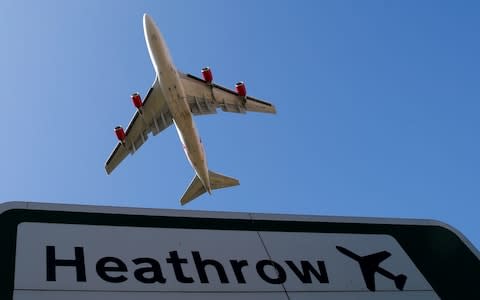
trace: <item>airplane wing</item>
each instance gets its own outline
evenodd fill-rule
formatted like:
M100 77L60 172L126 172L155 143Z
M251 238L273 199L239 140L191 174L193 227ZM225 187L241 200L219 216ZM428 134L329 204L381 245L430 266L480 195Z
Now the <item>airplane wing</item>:
M269 113L275 114L276 110L274 106L267 102L248 96L245 98L239 95L234 91L213 83L209 84L204 80L190 74L180 74L192 115L213 114L217 112L217 108L221 108L224 112L246 113L247 111Z
M375 291L375 281L374 274L375 276L375 271L371 270L368 270L364 268L361 269L367 288L371 291Z
M150 132L154 135L159 133L172 124L172 117L170 112L159 87L158 79L155 79L154 83L145 97L142 108L142 113L138 110L136 111L125 132L126 138L124 143L119 142L109 157L105 165L106 172L109 174L119 165L128 154L132 154L140 148L147 139Z
M383 251L362 257L362 259L365 263L374 268L377 268L381 262L391 256L391 253L387 251Z
M377 271L380 263L386 259L391 256L391 253L387 251L382 251L377 253L376 253L362 257L360 261L360 265L362 274L364 278L367 288L371 291L375 291L375 274Z

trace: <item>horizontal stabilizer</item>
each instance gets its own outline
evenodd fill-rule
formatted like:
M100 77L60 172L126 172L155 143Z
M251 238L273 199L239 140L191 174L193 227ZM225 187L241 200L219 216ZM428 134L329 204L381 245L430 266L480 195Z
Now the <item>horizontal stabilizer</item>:
M189 202L201 195L207 191L199 177L195 175L187 190L182 197L180 201L181 205L184 205ZM209 171L210 186L212 190L217 189L239 185L239 181L234 178L228 177L224 175Z
M209 171L209 175L211 187L213 189L217 189L234 186L239 185L239 183L238 179L237 179L213 172L214 171Z
M182 197L180 201L181 205L184 205L194 199L206 192L206 190L201 181L197 175L195 175L195 176L190 184L188 188Z

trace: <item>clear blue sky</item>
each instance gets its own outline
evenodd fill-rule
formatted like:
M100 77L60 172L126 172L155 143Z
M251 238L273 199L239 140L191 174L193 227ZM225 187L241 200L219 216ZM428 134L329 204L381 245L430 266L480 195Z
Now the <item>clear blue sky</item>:
M154 75L143 36L142 16L145 11L152 16L165 36L175 63L180 70L198 75L202 66L211 66L217 83L232 86L238 80L245 80L249 93L275 103L279 114L275 116L257 114L239 115L223 113L195 118L206 147L210 169L239 178L242 184L235 188L215 191L212 197L204 196L184 207L188 209L353 216L423 218L442 220L458 228L479 248L480 157L480 107L479 60L480 5L478 1L111 1L34 1L2 0L0 4L0 72L2 145L0 149L0 201L18 200L180 209L179 200L194 174L186 159L174 128L170 128L148 142L109 176L104 172L104 163L117 141L112 130L116 124L127 125L134 111L129 98L133 90L145 94L153 81Z

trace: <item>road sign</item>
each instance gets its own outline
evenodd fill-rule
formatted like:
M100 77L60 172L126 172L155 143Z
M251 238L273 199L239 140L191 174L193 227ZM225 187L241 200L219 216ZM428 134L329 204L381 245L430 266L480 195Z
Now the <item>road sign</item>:
M480 276L480 254L463 236L447 225L436 221L420 220L330 217L145 209L12 202L0 205L1 246L0 299L26 300L31 299L49 300L64 299L84 300L103 299L128 299L151 300L160 298L183 299L293 299L304 300L325 297L329 299L480 299L480 292L476 285Z

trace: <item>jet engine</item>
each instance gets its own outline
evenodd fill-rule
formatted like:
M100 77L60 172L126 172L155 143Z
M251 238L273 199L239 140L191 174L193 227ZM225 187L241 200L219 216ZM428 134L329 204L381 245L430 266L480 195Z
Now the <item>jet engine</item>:
M137 92L136 92L132 94L131 97L133 103L136 108L139 109L143 106L143 103L140 94Z
M235 83L235 85L236 91L239 96L246 97L246 87L244 82L242 81Z
M114 130L117 137L120 142L124 143L126 138L126 135L124 129L120 126L116 126Z
M201 72L205 81L208 83L211 83L213 80L213 76L210 68L209 67L206 67L202 68Z

